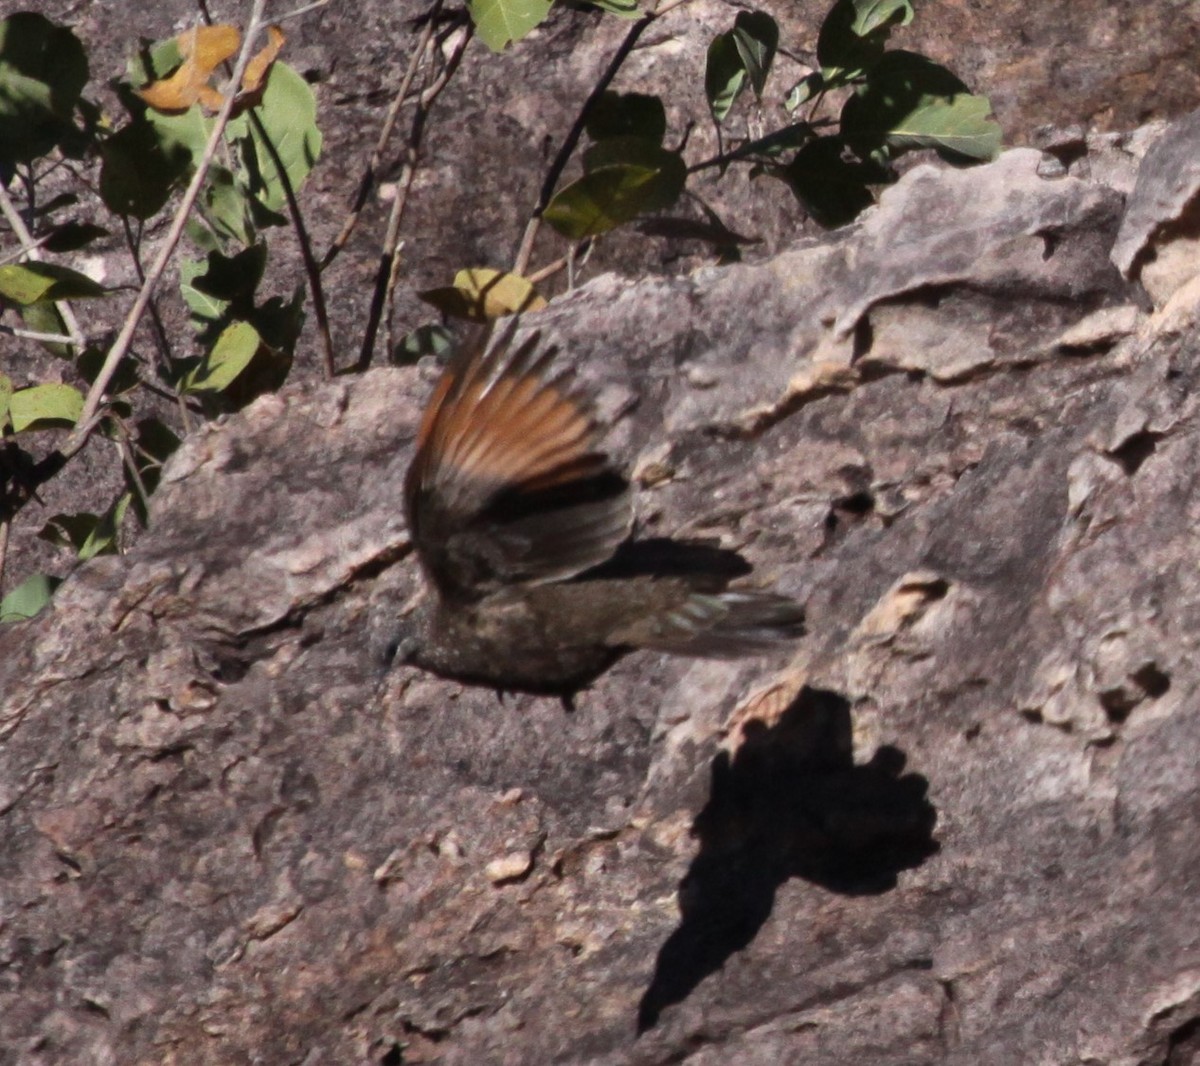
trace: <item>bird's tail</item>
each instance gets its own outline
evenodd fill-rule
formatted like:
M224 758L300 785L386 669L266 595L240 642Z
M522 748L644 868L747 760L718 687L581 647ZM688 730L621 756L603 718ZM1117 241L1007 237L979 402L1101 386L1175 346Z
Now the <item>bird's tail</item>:
M682 655L706 658L738 658L772 653L799 639L805 633L803 605L780 594L750 590L727 590L719 593L694 592L682 603L640 624L635 632L628 634L630 643L637 646Z

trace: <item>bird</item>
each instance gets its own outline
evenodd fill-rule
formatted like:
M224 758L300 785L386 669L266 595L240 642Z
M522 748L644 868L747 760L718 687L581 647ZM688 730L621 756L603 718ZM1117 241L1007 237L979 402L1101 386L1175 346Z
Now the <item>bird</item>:
M604 433L589 397L536 329L518 343L516 315L508 326L460 347L447 364L425 408L404 485L405 519L429 592L407 618L402 635L393 643L393 660L469 684L561 697L565 706L624 654L642 649L695 657L730 658L767 654L791 644L804 634L804 606L788 596L758 589L730 587L730 566L704 565L715 557L738 556L676 541L633 541L634 505L630 481L599 446Z

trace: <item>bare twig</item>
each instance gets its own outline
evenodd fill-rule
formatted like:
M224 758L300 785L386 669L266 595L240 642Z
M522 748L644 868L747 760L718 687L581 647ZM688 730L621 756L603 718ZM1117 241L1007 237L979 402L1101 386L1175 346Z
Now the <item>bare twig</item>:
M420 64L428 52L436 19L442 0L435 0L425 18L424 27L411 57L399 88L390 105L374 149L362 178L349 214L340 231L321 260L321 270L325 269L341 251L356 225L376 180L386 148L402 105L407 98Z
M420 94L407 146L405 163L397 185L375 280L375 285L356 370L365 370L370 364L380 322L398 276L396 265L401 219L415 175L425 127L432 106L458 67L472 35L472 27L468 22L462 35L456 42L440 73Z
M0 182L0 211L7 220L20 241L23 249L30 260L41 261L40 242L35 240L12 201L5 186ZM57 301L56 305L71 338L71 343L81 349L85 346L83 336L78 321L67 301Z
M543 267L534 273L527 275L527 279L531 284L535 285L551 277L568 266L569 261L569 257L563 257Z
M279 24L297 18L313 10L326 6L331 0L313 0L313 2L304 5L290 12L278 16L274 18L274 23Z
M149 509L149 495L137 465L130 433L123 420L118 420L119 434L117 445L134 490L138 496L143 514L148 513Z
M52 233L47 233L30 244L21 246L0 256L0 264L6 264L21 259L22 257L33 258L30 254L33 249L41 248L46 243L55 235Z
M406 243L402 240L398 240L392 256L386 291L386 305L387 312L383 318L385 330L385 351L390 353L394 350L395 342L392 332L393 300L394 290L400 274L400 267L403 261L401 254Z
M749 160L770 163L771 159L766 154L772 144L778 144L783 133L791 134L801 126L813 131L836 124L833 119L815 119L807 122L798 122L762 137L747 139L742 143L727 150L722 149L715 155L687 167L687 174L692 174L716 167L724 167L734 162Z
M34 340L39 342L72 345L76 343L74 338L66 335L28 330L0 325L0 333L24 339Z
M254 41L262 24L265 0L251 0L251 8L241 49L222 103L203 153L157 256L149 271L136 299L87 396L76 428L67 439L64 454L77 452L86 439L107 387L121 360L127 353L137 326L184 230L185 225L203 184L209 167L219 147L237 95L237 90L253 51Z

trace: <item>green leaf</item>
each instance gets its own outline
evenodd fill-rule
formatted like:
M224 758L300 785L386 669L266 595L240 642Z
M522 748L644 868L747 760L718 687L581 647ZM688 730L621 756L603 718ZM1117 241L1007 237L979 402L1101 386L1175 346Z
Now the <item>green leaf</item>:
M746 71L731 32L715 36L708 48L705 75L705 93L714 120L719 124L724 121L745 84Z
M18 308L23 324L30 330L41 333L63 336L67 334L66 323L54 302L40 302ZM46 350L60 358L72 358L73 348L69 344L50 341L38 341Z
M984 96L960 94L951 98L927 98L888 132L887 142L894 147L932 147L951 162L960 157L981 162L996 159L1002 145L1002 132L998 123L992 118L990 101Z
M824 87L824 80L820 71L814 71L797 82L789 92L784 104L786 110L793 112L805 103L817 96Z
M16 587L0 601L0 624L9 624L26 620L35 616L49 603L55 590L61 583L62 579L42 574L35 574Z
M950 159L989 160L998 153L1003 138L998 124L989 117L991 109L987 98L970 94L963 83L947 69L913 52L889 52L868 75L866 83L847 102L841 114L841 133L861 156L885 147L898 151L929 146Z
M186 172L190 175L203 154L212 126L212 119L206 118L200 106L194 105L186 111L175 113L162 112L146 106L139 100L135 106L145 121L153 130L161 150L168 158L182 160Z
M32 12L19 12L0 22L0 162L7 166L39 157L77 132L70 121L88 77L88 64L82 44L70 30Z
M10 404L14 389L11 380L7 375L0 373L0 432L10 423Z
M264 143L264 134L274 148L293 192L299 191L320 154L322 138L316 123L316 102L311 87L296 71L278 60L271 67L261 101L253 110L260 123L248 122L249 137L242 136L243 159L250 177L250 191L271 212L278 212L286 203L284 187L272 153ZM229 132L231 137L236 137L238 127L234 124Z
M807 212L822 226L832 228L848 223L874 201L868 186L890 179L889 173L875 165L847 158L845 144L837 137L822 137L804 146L786 166L771 167L764 172L785 182Z
M760 98L778 45L779 30L776 21L763 11L739 12L732 30L715 36L708 49L705 76L705 92L714 119L718 124L724 121L748 79L756 95Z
M85 275L57 264L30 261L25 263L0 266L0 296L20 305L29 305L41 302L106 296L108 291Z
M173 37L155 42L141 37L139 51L127 62L127 73L131 84L136 88L142 88L152 82L166 77L182 64L183 58L177 38Z
M259 333L247 322L234 322L223 330L212 349L195 369L185 377L182 387L184 392L191 393L223 391L249 366L261 343Z
M174 188L188 172L192 163L191 153L172 140L165 139L159 127L143 118L135 120L102 142L100 146L102 161L99 190L103 202L114 213L145 220L158 213L163 207Z
M203 270L191 276L191 284L199 292L226 304L247 300L254 294L264 275L267 256L267 245L260 243L228 256L219 252L210 253L201 263Z
M635 136L661 145L667 129L665 108L659 96L636 93L621 94L610 90L605 92L597 102L589 109L586 120L586 131L593 141L622 136Z
M639 17L641 13L639 9L637 0L589 0L592 6L621 18L630 19Z
M677 200L688 175L688 166L678 152L663 148L660 144L642 137L608 137L590 144L583 150L583 170L598 170L602 167L613 167L622 162L637 167L652 167L664 175L664 190L674 190L665 194L660 206L667 208Z
M74 425L82 411L83 397L79 390L66 384L50 383L18 390L13 393L9 402L9 409L14 432L18 433L31 428L38 429L57 424Z
M859 22L859 14L853 0L838 0L825 19L819 32L817 46L817 56L825 86L831 89L840 87L861 76L875 65L883 55L891 24L886 23L863 35L854 29Z
M391 354L389 360L392 365L403 366L411 365L428 355L441 356L450 351L454 343L453 336L447 328L439 324L427 324L412 331L403 338Z
M583 158L585 176L559 192L547 207L544 217L549 224L569 239L578 240L604 232L640 215L668 208L676 202L686 182L687 170L681 154L664 149L657 141L634 136L619 136L598 140L585 151Z
M182 260L179 265L181 294L191 313L192 324L198 329L202 330L222 321L228 309L229 302L218 298L206 291L202 283L209 266L207 259L198 260ZM220 252L213 252L212 255L220 255Z
M248 189L226 167L215 165L210 168L198 202L198 210L208 227L196 222L189 233L199 246L216 251L226 242L248 247L255 243L256 236L252 220Z
M501 52L509 42L518 41L543 22L549 13L552 4L551 0L468 0L468 9L479 37L493 52Z
M669 208L677 201L686 183L687 167L680 153L662 148L657 142L633 136L607 138L596 142L588 147L583 154L583 165L586 172L622 165L656 170L656 178L642 186L636 213L640 215Z
M76 552L80 560L86 560L100 554L113 554L117 552L117 538L121 524L132 499L130 492L122 494L104 515L82 512L70 514L54 514L37 535L41 539Z
M732 37L742 65L757 97L761 98L778 45L779 33L778 25L770 15L761 11L742 11L736 17Z
M881 28L909 25L915 15L911 0L852 0L855 13L851 26L852 32L864 37Z
M233 321L221 334L212 348L197 365L184 376L180 384L181 391L199 396L211 413L242 407L258 396L281 387L293 363L290 352L279 350L266 343L255 325L245 321Z
M256 291L263 277L267 256L267 246L260 243L244 249L231 256L214 250L201 260L184 260L180 266L180 287L182 296L190 311L193 324L199 332L202 343L211 344L233 319L249 320L253 316Z
M205 392L223 391L226 399L236 406L283 383L290 369L292 355L304 321L304 288L299 283L288 302L277 295L261 303L255 301L266 263L267 246L261 242L231 256L212 251L202 260L183 261L180 267L181 291L202 344L209 347L215 345L232 324L241 323L253 327L261 341L252 374L238 376L237 387L231 390L202 385ZM208 360L203 360L183 375L183 387L194 389L207 379Z
M627 165L617 165L591 171L556 194L544 212L544 220L566 238L576 241L603 233L636 217L642 211L646 198L646 190L657 180L659 172L652 168Z
M81 560L86 560L98 554L115 554L118 550L118 535L127 510L132 499L131 493L125 491L106 513L79 549L78 555Z

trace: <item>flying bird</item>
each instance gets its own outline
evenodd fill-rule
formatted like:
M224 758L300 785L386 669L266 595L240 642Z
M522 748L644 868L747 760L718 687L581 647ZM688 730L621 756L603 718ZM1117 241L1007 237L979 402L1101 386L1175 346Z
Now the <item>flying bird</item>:
M411 540L432 593L416 608L396 646L396 659L448 677L497 689L560 695L567 702L623 654L640 648L688 656L733 658L774 652L803 635L804 610L795 600L770 592L729 587L729 570L688 564L696 553L679 544L679 566L660 559L637 563L639 542L629 542L634 510L630 483L597 446L604 432L570 368L556 367L557 347L543 344L536 331L515 345L516 320L488 345L482 339L460 350L450 361L427 404L405 485L406 514Z

